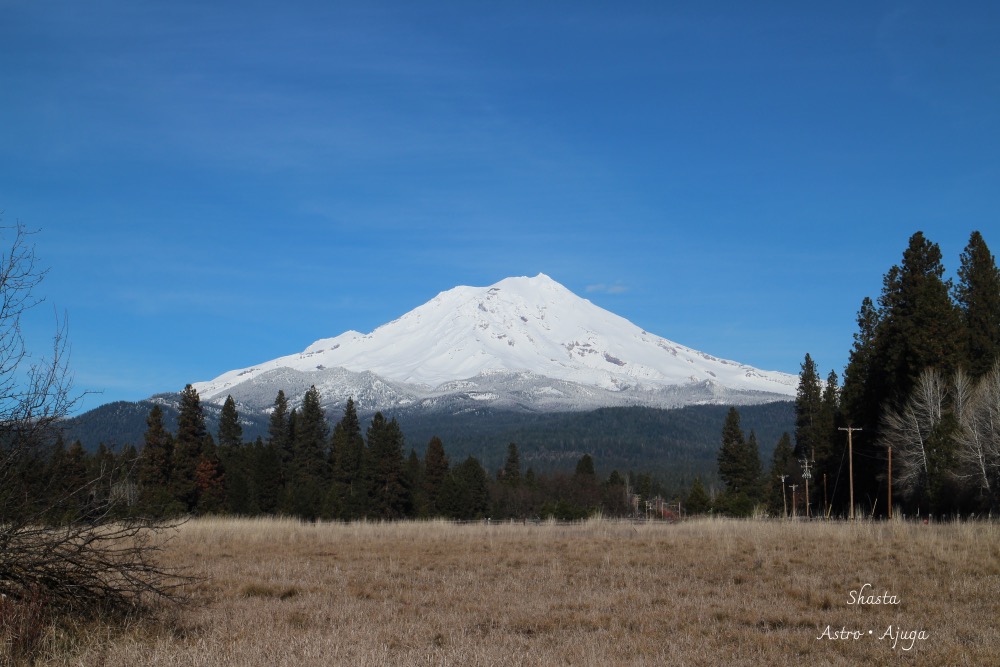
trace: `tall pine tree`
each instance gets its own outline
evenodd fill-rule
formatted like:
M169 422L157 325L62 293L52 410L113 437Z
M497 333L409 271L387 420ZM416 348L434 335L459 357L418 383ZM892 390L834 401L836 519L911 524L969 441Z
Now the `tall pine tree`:
M366 513L368 505L367 488L364 477L365 444L358 415L353 398L349 398L345 406L344 414L335 426L331 442L332 475L333 479L329 502L333 516L345 520L361 518Z
M169 484L172 465L173 441L171 434L165 429L162 408L158 405L154 405L146 419L147 429L144 435L144 444L138 464L138 479L143 488L144 497L148 498L167 489Z
M983 377L1000 357L1000 271L981 234L977 231L971 234L969 242L961 257L961 263L958 273L959 281L954 290L955 299L960 309L965 332L964 347L967 371L975 378Z
M387 421L380 412L375 414L367 433L368 459L368 474L371 516L375 518L388 520L401 518L407 514L410 504L409 490L406 486L404 473L403 436L396 420Z
M727 512L739 516L747 516L752 512L754 505L760 498L761 467L756 436L752 431L749 440L745 437L740 425L740 416L736 408L730 408L723 426L722 435L722 442L717 458L720 477L726 486L726 497L721 499L720 508Z
M821 430L822 390L816 366L808 352L801 366L795 403L796 423L796 454L801 457L812 457L822 436Z
M429 442L424 455L423 495L426 500L426 516L437 516L441 514L441 509L439 501L442 488L449 472L449 463L441 439L435 436Z
M945 280L940 248L917 231L911 238L901 264L891 268L884 278L880 304L882 311L878 336L877 354L881 372L885 374L885 400L898 407L907 400L923 370L933 366L948 376L960 366L963 336L959 312L950 298L950 281Z
M306 391L300 411L293 411L295 427L293 434L292 453L288 477L286 510L295 515L307 519L316 519L320 514L326 494L329 477L327 447L328 426L318 391L314 385Z
M218 433L218 444L222 449L239 447L242 444L243 434L235 401L230 394L224 403L220 415L220 419Z
M201 461L207 433L203 411L197 391L189 383L182 392L178 417L178 429L174 444L171 474L171 484L174 498L186 512L194 512L197 506L199 492L196 472Z

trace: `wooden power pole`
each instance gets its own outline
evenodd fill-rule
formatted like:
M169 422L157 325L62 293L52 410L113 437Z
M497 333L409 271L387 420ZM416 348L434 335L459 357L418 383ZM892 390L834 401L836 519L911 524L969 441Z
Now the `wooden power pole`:
M853 460L852 433L855 431L860 431L863 429L850 427L841 427L837 430L847 431L848 435L848 442L849 450L848 454L849 466L849 519L853 521L855 517L854 514L854 498L853 475Z
M785 481L788 475L779 475L782 483L783 507L783 519L787 518L788 514L786 494L785 485Z
M888 447L888 488L887 492L888 498L888 519L892 520L892 448L890 444Z

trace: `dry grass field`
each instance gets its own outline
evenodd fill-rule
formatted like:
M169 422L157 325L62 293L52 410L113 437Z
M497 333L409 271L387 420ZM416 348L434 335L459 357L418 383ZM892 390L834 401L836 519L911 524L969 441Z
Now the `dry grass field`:
M191 604L124 628L97 627L48 633L39 665L150 665L754 665L1000 665L1000 528L996 524L808 523L714 520L638 525L597 520L577 525L452 525L444 523L358 524L301 524L295 521L202 519L184 524L166 546L165 561L207 578L191 588ZM837 638L844 629L861 634Z

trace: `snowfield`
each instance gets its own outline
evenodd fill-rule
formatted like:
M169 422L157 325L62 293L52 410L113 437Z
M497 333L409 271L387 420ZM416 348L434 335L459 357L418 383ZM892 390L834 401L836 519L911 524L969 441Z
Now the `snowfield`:
M428 409L454 409L457 404L472 402L507 408L574 410L620 405L675 407L695 403L757 403L794 397L798 381L796 375L762 370L706 354L652 334L578 296L544 274L533 277L512 277L485 288L461 286L444 292L401 317L366 334L353 331L317 341L301 352L222 374L213 380L194 385L203 400L221 404L230 393L241 404L260 409L270 405L280 387L293 403L314 383L327 404L340 404L352 395L361 407L376 409L422 405Z

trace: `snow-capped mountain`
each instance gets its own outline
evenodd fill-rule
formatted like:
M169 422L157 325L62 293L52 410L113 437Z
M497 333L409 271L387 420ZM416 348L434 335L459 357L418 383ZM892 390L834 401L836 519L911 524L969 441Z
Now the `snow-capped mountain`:
M578 296L542 273L535 277L508 278L488 287L457 287L441 293L432 300L366 335L351 330L336 337L318 340L302 352L227 373L194 386L204 401L222 403L229 394L243 406L260 409L271 405L279 388L294 402L311 385L316 385L326 404L339 404L353 396L360 409L377 410L425 408L454 411L485 406L539 410L573 410L625 405L675 407L695 403L747 404L789 399L795 394L798 376L759 370L736 362L719 359L652 334Z

